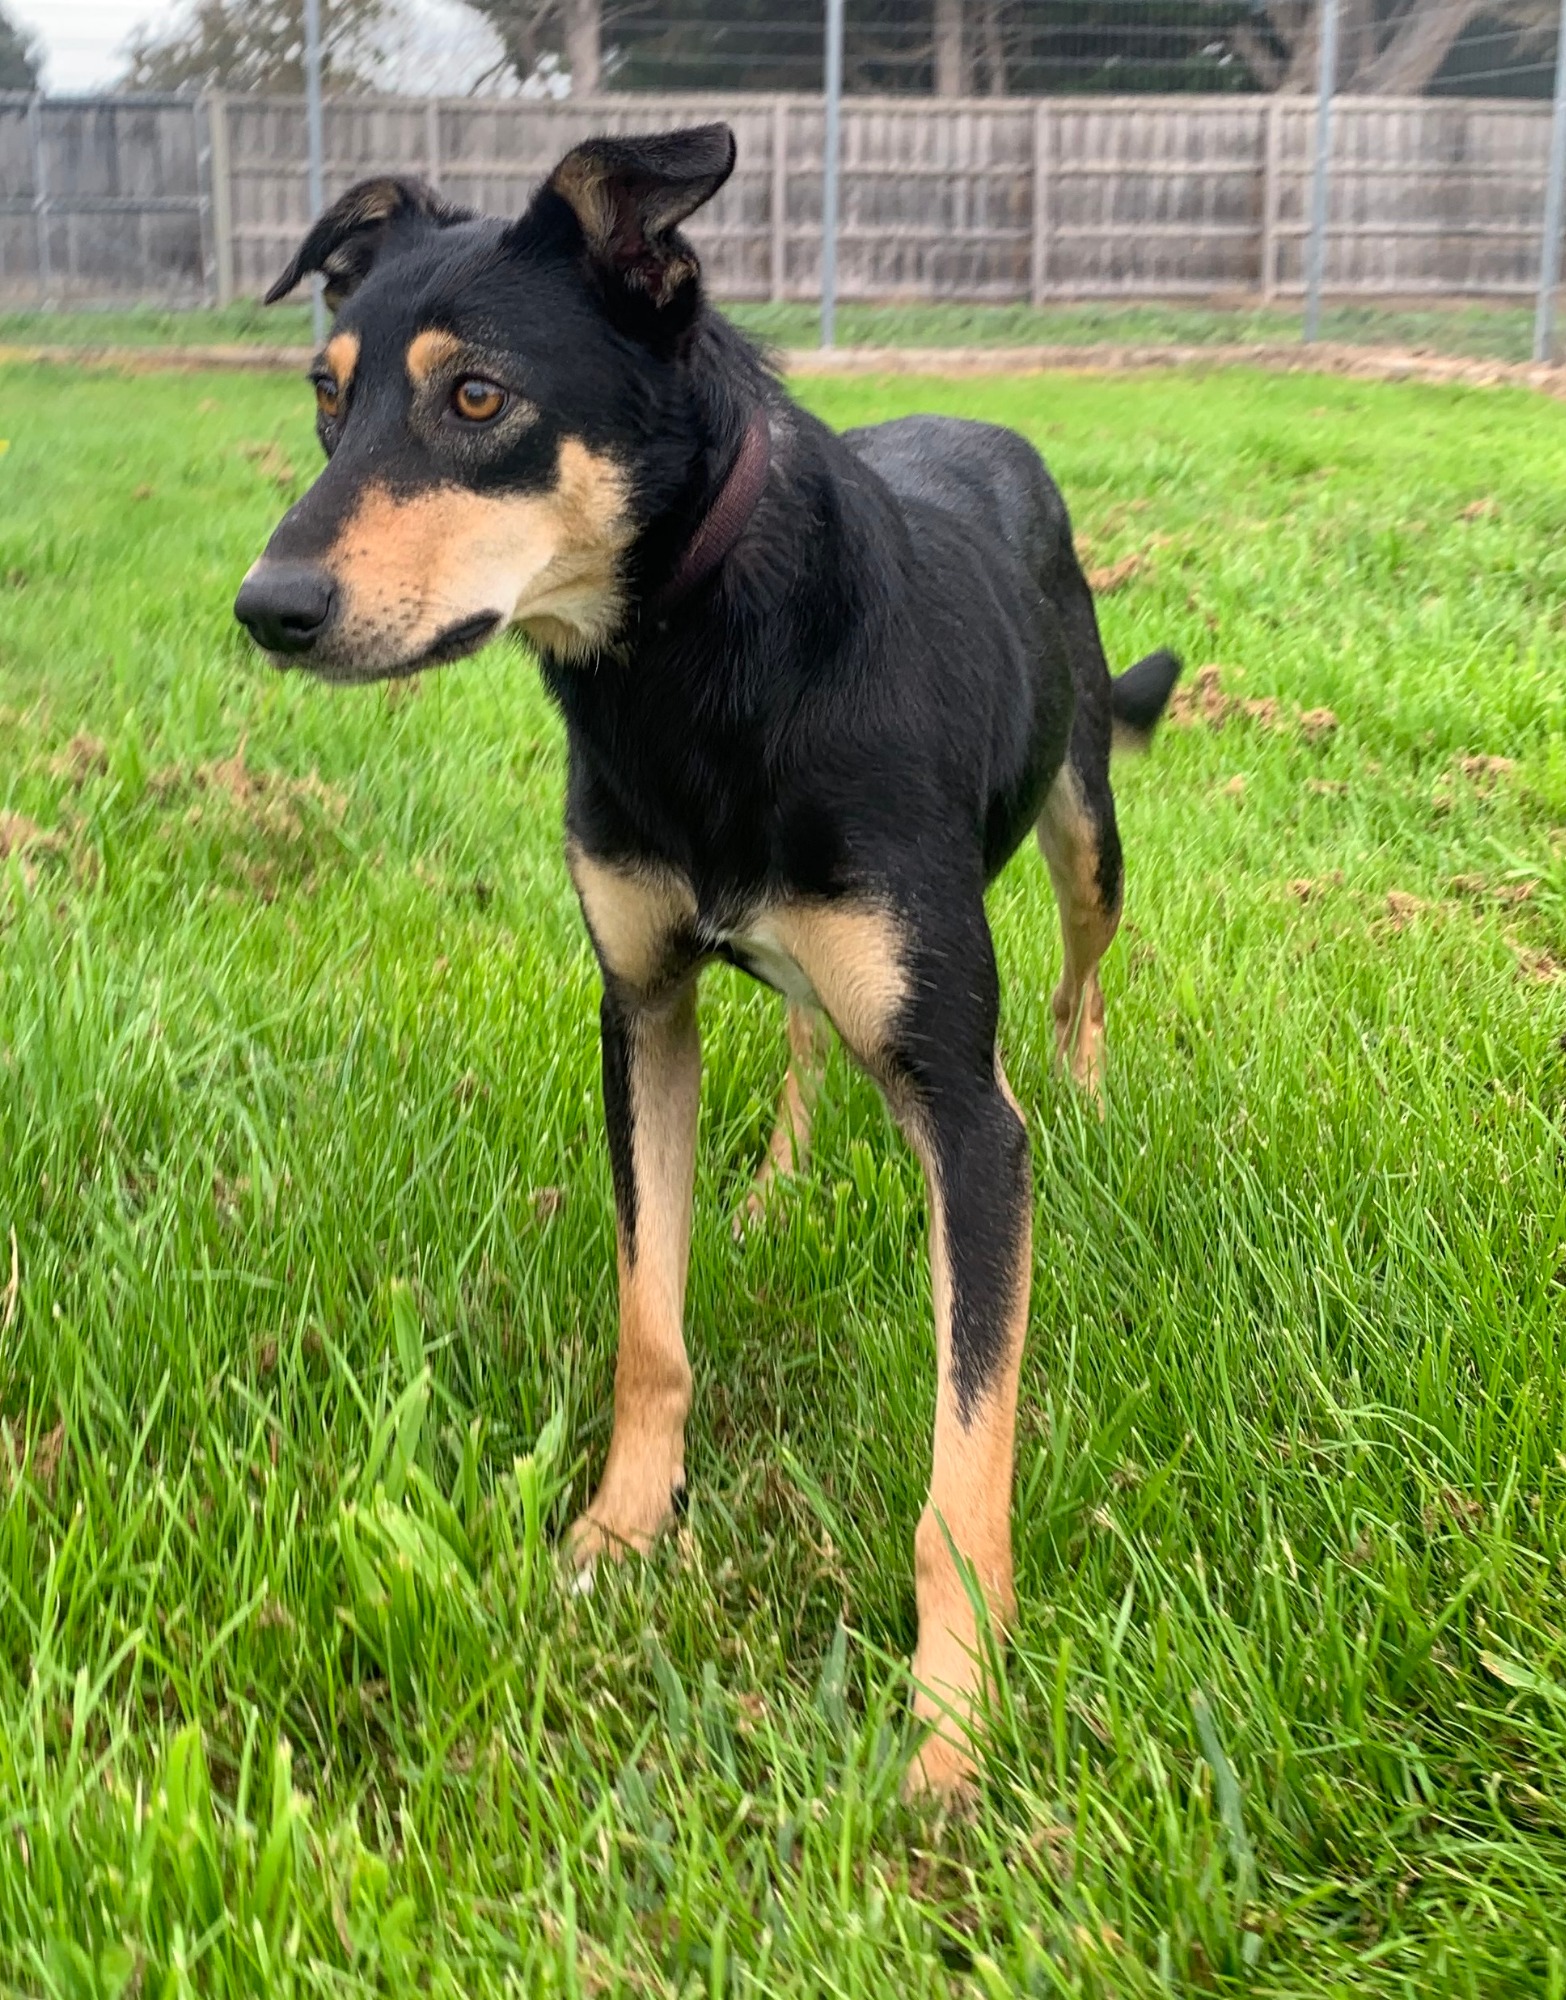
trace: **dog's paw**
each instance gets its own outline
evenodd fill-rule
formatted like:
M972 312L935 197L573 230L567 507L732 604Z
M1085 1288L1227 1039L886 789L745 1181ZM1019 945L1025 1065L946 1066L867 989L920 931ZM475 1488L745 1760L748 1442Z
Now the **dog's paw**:
M977 1799L977 1768L970 1750L956 1744L937 1730L928 1734L911 1760L903 1783L903 1798L911 1805L933 1807L949 1812L963 1813L971 1810Z
M630 1555L648 1555L661 1532L686 1509L686 1491L683 1481L662 1496L661 1502L644 1497L636 1504L612 1504L602 1492L568 1530L565 1547L568 1564L577 1573L574 1588L584 1593L592 1590L591 1576L600 1560L620 1561Z
M751 1188L741 1206L732 1218L731 1231L735 1243L742 1242L747 1236L765 1223L769 1209L768 1191L771 1184L758 1181Z

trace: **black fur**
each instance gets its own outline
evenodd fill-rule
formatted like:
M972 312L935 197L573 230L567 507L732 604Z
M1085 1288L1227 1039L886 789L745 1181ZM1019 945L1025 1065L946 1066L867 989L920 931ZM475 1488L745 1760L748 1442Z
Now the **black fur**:
M569 438L627 468L634 518L620 625L589 659L543 657L543 674L569 733L566 827L574 844L604 865L665 871L690 886L696 917L666 939L665 985L719 956L746 963L742 920L770 904L851 899L894 912L907 948L908 1000L882 1048L858 1050L929 1139L945 1203L953 1286L953 1368L964 1411L991 1380L1012 1295L1028 1196L1027 1139L997 1081L994 1042L999 996L983 892L1037 820L1062 766L1069 762L1100 902L1112 931L1123 871L1108 771L1114 721L1146 734L1166 704L1179 664L1160 652L1111 682L1064 502L1034 448L1014 433L980 423L921 416L838 435L796 405L748 341L703 303L694 256L674 226L727 175L733 142L711 130L657 142L590 142L513 224L464 216L413 185L352 192L311 234L278 286L328 268L361 348L347 410L322 425L331 464L274 537L269 560L316 561L367 479L404 493L452 483L483 493L544 491ZM523 431L490 437L415 418L403 362L411 338L426 327L457 334L539 412ZM649 608L718 494L758 404L771 418L772 472L747 529L723 563L666 617ZM610 980L603 1011L605 1098L622 1231L634 1254L637 1215L631 1120L635 1006L654 1003ZM366 661L366 677L422 662Z

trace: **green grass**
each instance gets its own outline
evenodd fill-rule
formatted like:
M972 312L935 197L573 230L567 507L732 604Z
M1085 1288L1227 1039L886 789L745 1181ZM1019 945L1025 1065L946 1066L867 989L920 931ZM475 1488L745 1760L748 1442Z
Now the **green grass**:
M594 973L559 851L562 739L526 657L508 644L402 691L328 692L276 677L241 642L227 611L234 584L315 458L302 386L268 377L115 377L45 368L0 373L0 920L0 1987L48 1994L961 1993L1561 1994L1566 1988L1566 982L1566 409L1522 394L1256 377L810 384L809 401L839 424L930 406L1017 423L1046 450L1098 565L1145 558L1101 610L1116 661L1169 642L1275 713L1174 726L1118 779L1130 874L1127 922L1106 967L1114 1073L1102 1127L1056 1081L1048 1056L1056 923L1038 857L1022 854L994 890L1007 1066L1034 1138L1036 1269L1017 1476L1019 1624L976 1817L941 1827L900 1806L914 1529L926 1470L934 1372L919 1178L869 1086L834 1055L813 1172L742 1247L728 1225L761 1148L784 1058L777 1002L723 971L704 986L706 1073L688 1323L696 1377L690 1518L652 1560L568 1595L553 1550L604 1451L613 1344L611 1193L598 1107Z
M1109 302L1065 304L1044 308L955 304L871 306L844 305L838 314L837 339L841 345L930 346L1118 343L1172 344L1289 343L1301 336L1301 307L1213 303L1121 305ZM311 336L308 309L294 304L267 309L249 302L221 310L162 311L153 309L0 313L0 344L149 345L215 343L307 344ZM1329 304L1323 314L1321 337L1326 341L1411 348L1488 359L1527 361L1532 352L1532 304L1517 306L1489 303ZM783 347L814 347L819 339L819 313L813 305L762 305L733 307L734 318L761 337Z

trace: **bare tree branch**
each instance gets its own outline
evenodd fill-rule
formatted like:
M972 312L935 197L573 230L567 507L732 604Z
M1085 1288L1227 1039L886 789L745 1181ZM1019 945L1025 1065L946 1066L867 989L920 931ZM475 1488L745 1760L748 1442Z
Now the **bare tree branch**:
M1483 10L1484 0L1421 0L1407 12L1394 34L1373 60L1358 72L1350 87L1366 94L1413 95L1423 91L1440 68L1452 46L1474 18Z

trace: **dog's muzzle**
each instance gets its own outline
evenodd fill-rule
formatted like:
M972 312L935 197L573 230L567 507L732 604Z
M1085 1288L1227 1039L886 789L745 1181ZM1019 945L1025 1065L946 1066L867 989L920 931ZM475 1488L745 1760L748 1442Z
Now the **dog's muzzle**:
M292 656L308 654L331 623L338 593L333 579L325 571L307 564L262 561L250 572L240 588L234 604L235 615L261 647L273 654Z

